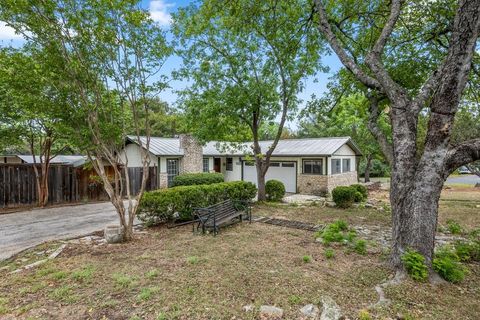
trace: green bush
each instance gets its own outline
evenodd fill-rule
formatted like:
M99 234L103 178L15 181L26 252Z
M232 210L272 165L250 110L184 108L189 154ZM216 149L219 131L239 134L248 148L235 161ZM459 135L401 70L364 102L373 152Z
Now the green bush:
M451 220L447 220L447 227L448 231L452 234L461 234L463 230L460 224L454 220L450 219Z
M251 200L255 197L257 190L253 183L242 181L236 181L232 182L228 182L205 185L180 186L171 188L153 191L145 193L140 201L139 208L137 215L141 222L149 226L172 220L177 212L181 220L188 220L192 218L193 209L197 207L206 207L229 199L236 200Z
M368 192L367 188L363 185L359 184L354 184L350 186L350 187L355 189L359 194L360 192L361 197L358 201L356 200L355 202L359 202L366 201L368 197Z
M270 180L266 182L265 189L266 193L266 197L268 201L276 202L280 202L283 198L285 194L285 188L284 184L280 181L276 180Z
M316 233L316 238L322 238L322 242L326 245L330 244L332 242L348 242L352 240L355 236L355 230L348 230L348 226L346 222L342 220L338 220L333 223L327 225L324 230Z
M478 241L467 242L465 241L456 241L454 247L455 247L455 251L460 260L461 261L465 262L476 261L480 261L480 242Z
M173 182L173 186L179 186L200 185L205 185L224 182L224 178L223 174L219 173L189 173L183 174L174 177Z
M425 281L428 276L428 268L425 262L425 257L416 251L409 248L406 253L404 253L401 259L404 264L405 268L408 273L414 280L421 281Z
M355 195L356 191L355 189L348 186L338 186L333 189L332 194L333 200L339 208L348 208L352 206L355 201Z
M438 250L435 254L433 261L433 268L441 277L450 282L455 283L461 282L464 278L467 271L465 267L462 265L458 256L452 248L447 246L444 246Z

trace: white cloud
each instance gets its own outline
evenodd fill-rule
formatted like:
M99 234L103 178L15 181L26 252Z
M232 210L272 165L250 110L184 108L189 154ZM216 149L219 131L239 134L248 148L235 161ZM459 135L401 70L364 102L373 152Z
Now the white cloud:
M11 27L7 26L6 22L0 21L0 40L9 40L24 39L22 35L15 33L15 30Z
M170 24L172 19L170 14L168 13L168 9L174 6L174 4L165 2L165 0L151 0L149 6L149 10L151 17L153 20L161 25L165 25L165 26Z

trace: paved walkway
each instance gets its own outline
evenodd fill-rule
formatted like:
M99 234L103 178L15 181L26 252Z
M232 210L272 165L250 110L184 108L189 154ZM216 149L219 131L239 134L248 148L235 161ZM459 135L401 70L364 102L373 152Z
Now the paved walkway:
M100 203L39 209L0 215L0 260L5 259L23 250L40 244L47 241L64 239L79 236L103 229L107 224L118 223L118 217L114 208L109 201Z

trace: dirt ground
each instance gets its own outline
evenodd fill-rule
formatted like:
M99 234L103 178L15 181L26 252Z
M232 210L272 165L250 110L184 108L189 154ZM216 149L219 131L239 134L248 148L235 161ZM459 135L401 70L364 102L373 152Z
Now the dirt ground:
M13 274L9 273L20 266L41 258L59 246L62 242L52 242L28 251L12 260L0 264L0 319L257 319L259 305L274 305L285 310L284 319L300 319L300 307L311 303L321 307L322 298L330 297L337 303L346 319L358 319L361 311L365 309L372 319L480 319L480 264L474 263L467 265L469 271L464 281L458 284L433 285L406 280L400 285L389 287L384 291L391 304L382 307L368 308L379 299L374 286L394 276L387 263L388 253L373 242L368 243L368 254L360 255L344 246L333 246L334 257L329 259L325 256L326 247L316 241L312 232L258 223L242 223L223 229L218 236L193 234L189 226L171 229L164 226L149 229L144 233L137 234L134 242L116 245L104 245L92 243L69 243L59 257L39 267ZM361 209L344 210L314 206L262 205L254 208L254 214L273 216L314 223L328 223L341 218L353 225L389 227L388 195L380 193L370 196L385 203L385 210ZM446 189L440 205L440 224L454 218L466 232L480 227L480 191L473 189L466 190ZM254 311L244 312L243 307L251 304L255 306Z

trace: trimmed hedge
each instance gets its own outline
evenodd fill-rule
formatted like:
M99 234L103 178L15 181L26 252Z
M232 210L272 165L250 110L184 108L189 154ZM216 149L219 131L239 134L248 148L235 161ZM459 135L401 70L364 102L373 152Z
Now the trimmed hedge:
M174 216L178 213L178 218L182 220L191 220L193 209L197 207L206 207L229 199L236 200L251 200L255 197L257 190L253 183L242 181L236 181L234 182L227 182L205 185L179 186L145 193L140 201L137 217L144 223L149 226L173 220Z
M335 202L338 207L343 208L349 208L355 203L366 201L368 196L368 191L365 186L358 184L354 184L349 186L339 186L334 188L332 192L333 201Z
M338 186L333 189L332 194L333 200L339 208L348 208L352 206L355 201L357 192L356 189L349 186Z
M266 182L265 189L266 193L266 197L268 201L276 202L280 202L283 198L285 194L285 188L284 184L280 181L276 180L270 180Z
M173 182L173 186L179 186L200 185L205 185L224 182L224 178L223 174L219 173L190 173L186 174L182 174L174 177Z
M361 197L359 201L355 201L357 202L366 201L368 197L368 192L367 188L363 185L359 184L354 184L349 187L355 188L354 189L361 194Z

